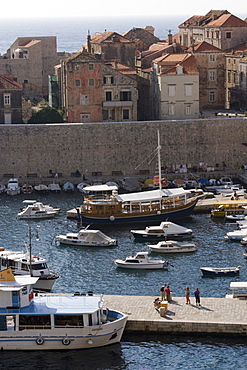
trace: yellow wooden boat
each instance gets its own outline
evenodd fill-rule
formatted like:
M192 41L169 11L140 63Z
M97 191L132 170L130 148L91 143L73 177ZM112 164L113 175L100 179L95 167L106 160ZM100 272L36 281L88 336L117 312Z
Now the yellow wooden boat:
M223 201L215 203L214 202L214 207L211 211L211 216L214 217L219 217L224 218L226 215L243 214L247 213L247 200L230 200L226 201Z

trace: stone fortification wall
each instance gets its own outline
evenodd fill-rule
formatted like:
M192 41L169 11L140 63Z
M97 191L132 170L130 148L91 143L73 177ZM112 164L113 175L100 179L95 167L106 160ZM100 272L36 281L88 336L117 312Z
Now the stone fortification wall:
M25 177L29 174L35 174L39 177L45 177L57 172L63 176L69 176L78 170L86 176L91 176L93 172L101 172L103 177L112 175L112 171L122 171L123 175L137 175L142 171L149 170L152 176L157 168L157 158L154 154L157 144L157 129L160 133L162 166L179 166L183 164L193 167L198 166L200 161L212 166L223 161L227 164L227 169L236 169L247 162L245 146L241 144L247 141L247 119L228 118L222 119L218 118L189 121L168 121L92 124L58 124L36 125L0 125L0 178L7 174L12 174L18 177Z

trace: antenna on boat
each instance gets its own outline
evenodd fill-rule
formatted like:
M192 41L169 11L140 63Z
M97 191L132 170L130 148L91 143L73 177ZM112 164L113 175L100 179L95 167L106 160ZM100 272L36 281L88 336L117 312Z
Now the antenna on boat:
M160 135L159 130L157 131L158 137L158 145L157 149L158 153L158 167L159 183L159 189L162 190L161 177L161 161L160 152L161 148L160 141Z

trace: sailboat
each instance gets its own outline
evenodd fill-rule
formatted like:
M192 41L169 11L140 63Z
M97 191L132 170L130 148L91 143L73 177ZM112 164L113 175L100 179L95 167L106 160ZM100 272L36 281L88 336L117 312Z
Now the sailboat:
M198 198L189 191L182 188L166 189L162 189L161 177L160 144L159 130L158 133L158 145L157 149L158 155L159 183L159 188L154 190L124 194L118 194L118 190L113 190L111 196L107 195L103 197L85 197L83 205L80 208L80 214L82 222L86 224L90 223L99 224L122 224L131 223L129 224L144 222L152 223L161 222L165 220L171 220L183 218L190 216L194 209Z

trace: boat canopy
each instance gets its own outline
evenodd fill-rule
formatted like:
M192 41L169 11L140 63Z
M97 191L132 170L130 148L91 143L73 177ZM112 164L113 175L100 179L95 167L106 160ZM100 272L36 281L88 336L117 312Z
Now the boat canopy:
M170 198L182 196L184 196L192 193L188 190L184 190L183 188L173 188L175 189L159 190L154 190L143 192L139 192L124 194L120 194L116 195L116 199L120 202L132 202L130 203L139 202L149 202L153 201L160 200L165 197Z
M247 282L231 282L230 285L230 289L247 289Z
M104 192L109 191L109 192L114 190L118 190L118 187L116 186L110 185L112 186L110 186L106 184L101 184L103 185L97 185L87 186L83 188L84 191L93 192L91 191L96 192Z

